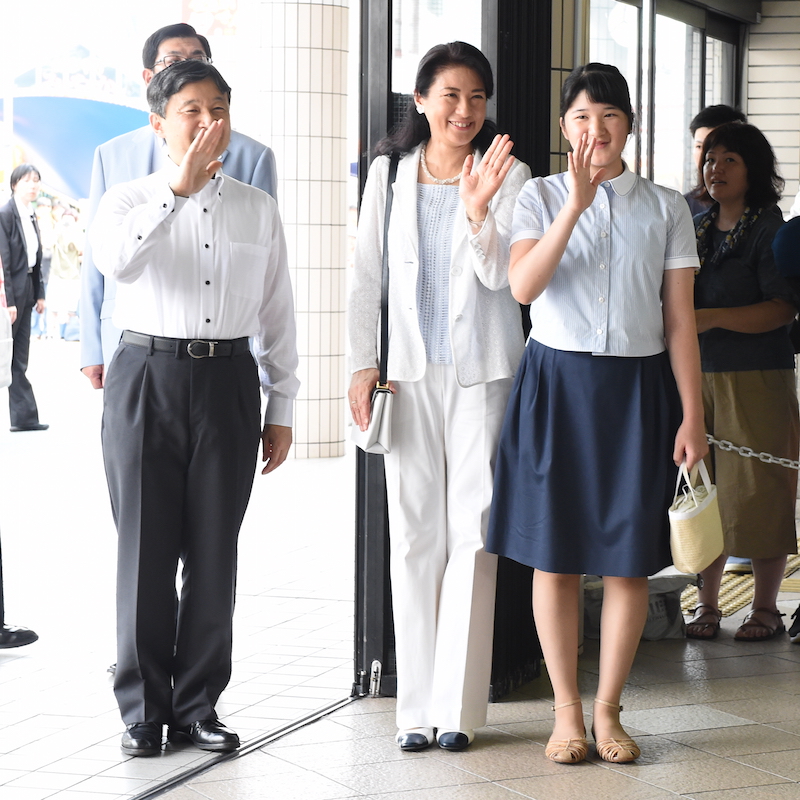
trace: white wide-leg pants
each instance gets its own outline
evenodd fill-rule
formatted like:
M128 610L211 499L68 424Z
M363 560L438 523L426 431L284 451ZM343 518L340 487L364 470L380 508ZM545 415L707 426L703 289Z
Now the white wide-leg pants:
M511 378L467 388L458 386L453 365L428 365L424 378L417 382L395 382L391 454L385 457L391 549L391 575L397 663L397 724L399 728L432 727L448 730L474 729L485 724L491 668L497 557L484 551L493 485L493 470L497 443L511 385Z

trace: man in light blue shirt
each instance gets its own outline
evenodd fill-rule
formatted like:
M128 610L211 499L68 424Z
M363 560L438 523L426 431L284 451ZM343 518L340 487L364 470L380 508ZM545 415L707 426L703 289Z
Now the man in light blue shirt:
M91 248L87 246L82 267L82 290L80 306L81 330L81 369L96 389L104 387L106 369L119 343L121 331L112 324L116 293L115 280L102 276L93 262ZM90 192L88 224L94 217L101 197L111 186L146 176L167 165L169 160L162 140L155 136L149 125L113 139L97 148L95 152ZM211 52L208 40L188 24L180 23L158 29L146 40L143 50L143 79L148 85L155 74L180 61L195 60L211 63ZM277 200L277 176L274 154L270 148L242 134L232 131L229 146L221 157L225 174L265 191Z

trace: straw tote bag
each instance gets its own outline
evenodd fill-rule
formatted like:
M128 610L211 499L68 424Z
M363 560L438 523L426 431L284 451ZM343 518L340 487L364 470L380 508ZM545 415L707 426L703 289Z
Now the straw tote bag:
M668 511L670 526L670 544L674 566L683 573L698 573L705 569L724 551L724 541L716 488L711 482L705 463L701 460L692 470L690 475L684 459L679 470L673 502ZM703 484L694 485L699 471ZM681 489L682 481L686 485Z
M386 454L391 451L391 418L393 395L388 386L387 375L388 349L388 294L389 278L388 255L388 232L393 196L393 185L395 180L399 158L399 153L392 153L390 160L385 211L382 266L381 327L381 347L379 369L379 379L371 397L370 420L366 431L361 431L358 426L353 425L351 437L355 444L367 453Z

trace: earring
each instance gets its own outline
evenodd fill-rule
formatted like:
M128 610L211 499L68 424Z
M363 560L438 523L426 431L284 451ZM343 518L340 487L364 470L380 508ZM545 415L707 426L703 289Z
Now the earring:
M422 105L417 105L416 108L418 114L422 114L424 113L424 109Z

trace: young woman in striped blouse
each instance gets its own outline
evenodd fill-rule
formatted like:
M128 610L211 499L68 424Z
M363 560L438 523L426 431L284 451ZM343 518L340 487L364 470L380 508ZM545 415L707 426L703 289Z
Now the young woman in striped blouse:
M676 466L685 458L691 467L706 454L699 357L691 291L698 262L689 207L678 192L657 186L629 171L621 156L634 120L627 84L615 66L591 63L574 71L563 85L560 128L572 146L567 173L529 180L518 198L513 220L509 281L515 299L531 305L532 331L512 391L500 441L487 549L534 567L533 611L554 694L555 728L545 754L556 762L577 763L588 752L577 675L580 575L587 573L604 576L599 675L592 726L598 754L607 761L622 762L637 759L640 750L621 727L619 702L646 619L648 604L647 576L671 563L667 511L674 489Z

